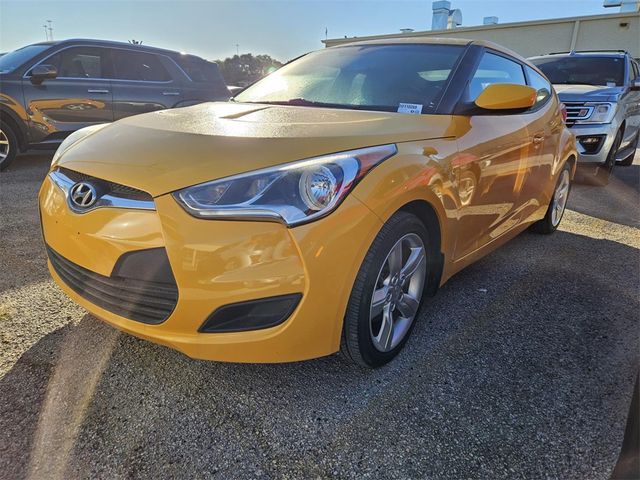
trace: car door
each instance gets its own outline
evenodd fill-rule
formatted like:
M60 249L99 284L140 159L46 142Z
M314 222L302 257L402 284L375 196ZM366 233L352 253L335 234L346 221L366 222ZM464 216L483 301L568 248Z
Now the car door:
M457 182L459 202L458 215L458 236L455 252L456 259L463 258L499 237L520 223L521 191L529 168L536 163L536 153L531 147L529 121L524 112L491 112L474 109L473 102L488 85L499 83L526 85L526 79L522 65L509 57L486 49L463 95L463 110L470 110L469 119L470 129L458 139L459 153L452 163L453 177Z
M527 136L530 140L528 153L527 157L529 161L526 170L521 177L523 182L520 191L520 209L522 218L526 219L538 214L540 209L545 209L551 199L544 196L553 193L541 187L549 184L549 180L557 170L553 165L560 157L558 150L560 139L564 126L559 103L550 83L543 75L529 66L525 66L528 84L537 91L535 104L524 117Z
M114 101L114 119L118 119L133 115L169 108L180 102L182 94L181 85L171 75L166 62L170 61L167 57L147 52L122 49L112 49L112 55L114 67L114 77L112 81Z
M634 142L640 133L640 90L637 90L634 86L635 82L640 82L640 68L634 60L631 60L629 65L630 81L629 91L625 100L627 104L625 136L624 141L627 142Z
M33 67L26 73L22 82L27 114L34 130L42 133L41 137L44 141L53 140L58 141L70 133L83 127L98 123L111 122L113 118L113 107L110 75L112 70L108 51L104 48L89 46L65 47L37 63L55 66L58 73L56 78L47 79L38 85L31 82L30 73Z

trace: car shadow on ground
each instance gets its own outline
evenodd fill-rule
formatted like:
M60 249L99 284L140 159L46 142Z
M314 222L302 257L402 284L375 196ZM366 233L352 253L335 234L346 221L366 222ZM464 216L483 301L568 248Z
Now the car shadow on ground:
M171 477L217 476L221 478L313 477L470 478L609 477L619 451L638 362L638 251L623 244L562 232L546 237L526 233L454 277L434 298L428 300L407 348L392 364L375 371L361 371L336 356L300 363L276 365L247 365L194 361L179 353L118 332L88 315L47 335L30 348L0 380L0 478Z
M640 228L640 211L637 207L638 199L640 192L640 164L636 164L626 167L615 167L609 183L606 187L599 187L577 183L572 185L568 208L575 211L604 220L628 226Z

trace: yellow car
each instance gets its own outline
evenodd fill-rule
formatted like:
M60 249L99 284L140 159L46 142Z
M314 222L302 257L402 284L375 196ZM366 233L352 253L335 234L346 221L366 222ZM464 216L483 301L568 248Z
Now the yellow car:
M328 355L341 350L357 364L374 368L391 360L405 344L419 315L421 304L455 273L531 226L543 233L553 233L563 216L577 157L572 134L565 127L561 105L546 78L523 58L498 46L477 40L391 40L349 44L307 54L244 90L231 101L146 114L80 130L69 136L57 151L38 198L51 275L68 296L96 316L126 332L176 349L193 358L240 362L290 362Z

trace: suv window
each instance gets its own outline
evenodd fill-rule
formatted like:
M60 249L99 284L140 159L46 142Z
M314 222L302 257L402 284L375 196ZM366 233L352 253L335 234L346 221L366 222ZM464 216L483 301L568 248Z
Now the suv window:
M199 58L187 55L182 55L178 57L173 57L176 62L189 77L193 82L216 82L220 77L217 64L205 61Z
M37 45L30 45L10 52L0 57L0 73L7 73L11 72L20 66L24 64L29 60L48 49L50 45Z
M640 69L638 65L635 61L631 60L632 76L632 81L636 81L640 80Z
M127 80L150 81L163 82L171 80L171 77L158 57L153 54L113 49L114 74L114 78L119 79Z
M485 52L475 73L471 80L468 88L467 97L468 101L473 102L486 87L492 84L511 84L526 85L526 82L522 66L518 63L500 55Z
M109 61L106 49L94 47L72 47L60 51L42 62L56 67L58 71L58 78L109 78L110 74Z
M546 101L551 95L552 88L548 80L531 68L527 66L526 68L530 86L537 90L536 104L535 102L534 108L546 102Z

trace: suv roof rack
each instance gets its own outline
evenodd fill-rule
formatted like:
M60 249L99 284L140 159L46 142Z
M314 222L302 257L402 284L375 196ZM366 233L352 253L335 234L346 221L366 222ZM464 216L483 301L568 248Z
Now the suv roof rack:
M600 50L597 49L593 50L574 50L568 51L552 52L548 55L566 54L587 53L615 53L628 54L628 51L621 49L602 49Z

